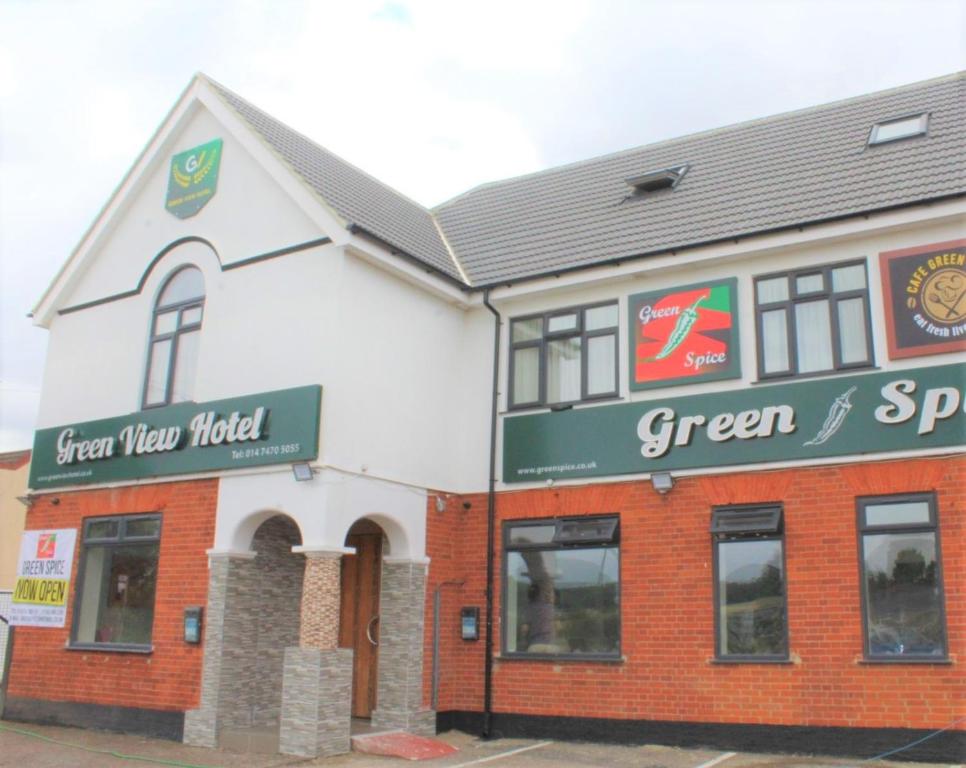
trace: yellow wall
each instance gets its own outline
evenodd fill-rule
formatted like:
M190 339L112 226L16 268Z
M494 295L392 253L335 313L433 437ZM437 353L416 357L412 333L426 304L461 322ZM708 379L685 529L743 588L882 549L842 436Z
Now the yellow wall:
M0 454L0 590L12 590L14 586L22 532L24 528L26 508L16 497L26 495L29 470L29 460L18 468L19 458L25 452L18 452L14 454Z

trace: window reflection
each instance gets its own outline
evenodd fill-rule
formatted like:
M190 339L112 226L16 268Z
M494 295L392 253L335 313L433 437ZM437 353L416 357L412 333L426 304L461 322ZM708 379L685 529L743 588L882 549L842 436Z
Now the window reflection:
M506 651L540 654L587 654L616 655L619 651L619 556L617 547L598 547L589 549L572 548L544 551L509 552L507 566L508 580L506 618Z
M782 543L777 540L739 540L720 542L718 554L719 592L719 654L724 655L786 655L784 603L784 581L782 557Z
M943 655L943 634L934 535L930 534L888 534L866 535L864 539L867 599L869 647L872 654L912 654Z

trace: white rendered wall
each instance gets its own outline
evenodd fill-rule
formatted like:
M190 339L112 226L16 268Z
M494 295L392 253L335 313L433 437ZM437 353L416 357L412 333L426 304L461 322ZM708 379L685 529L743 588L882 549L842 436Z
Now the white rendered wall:
M197 106L181 132L167 143L170 150L153 159L140 187L119 207L106 237L63 306L76 305L134 289L143 275L146 264L168 245L184 237L201 236L211 241L224 264L270 252L298 243L312 240L326 235L288 197L262 166L256 162L230 131L202 107ZM171 155L216 139L224 139L216 192L202 210L191 218L179 219L165 209Z

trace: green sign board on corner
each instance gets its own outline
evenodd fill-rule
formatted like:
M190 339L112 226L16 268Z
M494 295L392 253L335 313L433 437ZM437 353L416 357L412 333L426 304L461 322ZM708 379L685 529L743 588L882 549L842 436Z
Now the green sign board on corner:
M213 196L216 190L223 143L220 138L175 155L171 162L166 203L166 209L179 218L188 218L198 213Z
M29 486L36 490L67 486L305 461L317 458L321 389L318 385L262 393L206 403L187 402L137 412L129 415L38 430L35 435L30 474Z
M670 398L653 397L647 401L505 417L503 433L503 480L507 483L528 482L770 462L932 448L961 448L966 442L966 417L964 413L965 363L898 371L833 377L779 385L763 385L708 394Z

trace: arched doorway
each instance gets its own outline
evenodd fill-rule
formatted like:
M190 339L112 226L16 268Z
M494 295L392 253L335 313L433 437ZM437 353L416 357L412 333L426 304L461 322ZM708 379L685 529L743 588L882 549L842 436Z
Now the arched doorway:
M370 719L377 704L378 673L379 613L384 534L381 527L367 518L358 521L349 529L344 545L355 549L355 554L343 556L341 566L341 585L339 647L353 649L352 694L351 714L353 718Z

